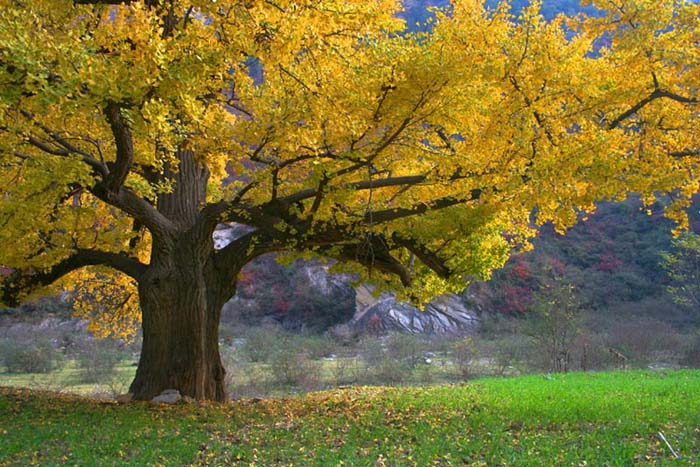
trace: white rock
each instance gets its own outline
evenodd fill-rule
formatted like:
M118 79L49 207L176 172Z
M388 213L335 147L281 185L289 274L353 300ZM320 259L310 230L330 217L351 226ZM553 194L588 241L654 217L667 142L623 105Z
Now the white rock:
M178 390L174 389L166 389L159 395L155 397L151 400L152 403L156 403L173 404L179 402L182 398L182 397Z

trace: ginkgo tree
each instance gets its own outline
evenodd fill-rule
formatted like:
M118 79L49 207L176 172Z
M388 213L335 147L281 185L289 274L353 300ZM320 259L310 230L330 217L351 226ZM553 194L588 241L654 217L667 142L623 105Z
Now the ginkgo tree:
M225 399L224 377L217 337L221 306L235 294L238 275L246 263L271 251L327 258L419 303L438 293L455 290L501 266L514 246L526 243L535 225L550 221L563 231L600 199L621 199L630 191L641 192L649 203L660 194L674 196L668 211L683 223L682 210L698 188L700 55L697 4L676 0L595 0L601 16L543 20L537 1L514 19L505 4L489 11L479 0L456 0L449 11L438 12L430 34L407 35L398 14L402 4L391 0L0 0L0 265L13 271L1 279L1 301L9 306L43 293L74 291L77 312L91 317L97 333L123 334L140 320L144 345L131 391L136 399L148 399L171 387L196 399ZM219 223L239 223L249 228L224 248L215 250L212 236Z

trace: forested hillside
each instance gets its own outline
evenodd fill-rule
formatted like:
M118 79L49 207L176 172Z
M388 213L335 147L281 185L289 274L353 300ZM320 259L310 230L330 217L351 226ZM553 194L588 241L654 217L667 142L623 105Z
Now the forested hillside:
M489 296L488 301L496 311L514 314L527 312L532 303L534 294L543 286L558 281L573 285L579 300L585 309L602 310L625 303L637 303L652 299L667 303L672 307L671 298L666 295L667 275L662 266L662 252L672 250L672 236L673 223L664 217L659 206L648 211L636 197L621 203L602 203L595 214L571 229L564 235L558 234L548 225L542 227L531 251L513 256L504 269L495 273L493 279L480 285L479 290ZM691 229L697 229L697 220L691 211Z

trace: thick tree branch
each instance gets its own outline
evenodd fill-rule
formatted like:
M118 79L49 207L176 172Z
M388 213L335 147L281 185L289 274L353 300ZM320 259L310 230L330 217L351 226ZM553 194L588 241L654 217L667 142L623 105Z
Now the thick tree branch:
M418 204L414 206L406 208L391 208L383 210L370 212L364 215L364 222L367 223L371 219L374 224L384 223L403 218L422 214L436 210L443 209L479 199L483 191L480 189L472 189L469 197L459 198L451 196L444 197Z
M399 278L403 286L410 287L412 283L411 275L408 269L404 265L391 255L388 246L382 237L374 235L362 241L336 247L330 246L326 247L322 247L319 251L341 260L352 261L359 263L368 268L370 272L374 269L387 273L395 275Z
M134 156L133 140L129 126L121 114L122 106L114 102L110 102L106 107L104 112L113 134L116 147L116 159L114 163L110 164L110 172L107 179L107 185L110 191L117 192L123 185L133 164Z
M123 253L115 253L96 250L77 250L75 253L51 267L46 271L39 272L35 271L25 271L17 270L11 273L0 285L0 295L3 303L9 306L18 306L22 295L40 287L49 285L69 273L86 266L104 265L126 274L138 281L148 267L135 258L130 257Z
M367 180L345 184L339 187L342 190L363 190L389 187L406 186L415 186L428 180L428 175L415 175L411 176L390 177L382 179L373 179L371 182ZM318 193L318 189L307 189L285 197L279 198L279 201L291 204L315 197ZM463 177L455 175L449 179L453 181ZM325 190L331 190L335 187L326 187Z
M92 187L88 187L88 190L99 199L108 204L118 208L131 216L140 222L155 236L164 239L171 235L176 229L175 224L162 214L152 205L147 201L142 198L128 188L122 187L118 192L114 192L108 189L104 183L99 183Z
M446 279L450 277L453 273L442 258L441 258L434 252L429 249L418 240L413 238L406 237L395 232L392 236L392 241L396 244L405 248L417 257L422 262L431 269L439 276Z
M132 3L136 0L74 0L73 4L80 5L109 5L128 4ZM148 3L150 2L145 2Z
M220 250L216 251L213 256L213 260L215 275L211 279L217 281L219 286L222 287L222 293L226 300L232 296L235 292L239 272L247 263L261 255L272 252L282 250L281 244L265 234L256 230L257 231L248 232L237 238Z

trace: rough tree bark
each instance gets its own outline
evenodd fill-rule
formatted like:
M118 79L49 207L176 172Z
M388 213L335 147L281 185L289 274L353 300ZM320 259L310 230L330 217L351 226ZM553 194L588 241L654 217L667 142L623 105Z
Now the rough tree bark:
M216 263L212 233L217 222L203 219L200 209L205 202L208 171L196 161L192 151L179 151L179 165L176 171L165 170L165 174L173 183L173 191L158 198L158 210L177 226L173 235L153 241L150 265L138 282L142 318L143 346L135 378L130 388L136 399L150 399L167 389L177 389L182 394L198 399L225 400L224 371L218 348L218 333L221 310L224 304L235 292L235 279L245 260L235 261L224 268Z
M205 265L189 256L192 251L180 250L173 257L172 268L159 267L149 270L139 285L140 302L142 313L143 346L136 375L130 389L136 399L150 399L166 389L177 389L182 394L198 399L225 400L224 371L218 348L218 333L220 316L223 303L220 291L216 291L217 285L208 283Z

